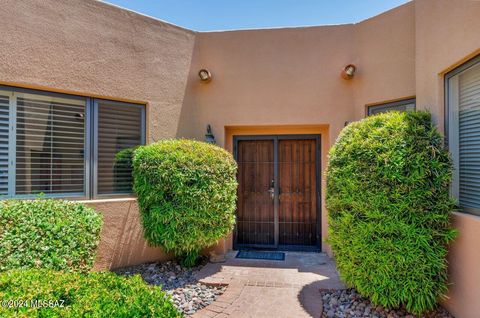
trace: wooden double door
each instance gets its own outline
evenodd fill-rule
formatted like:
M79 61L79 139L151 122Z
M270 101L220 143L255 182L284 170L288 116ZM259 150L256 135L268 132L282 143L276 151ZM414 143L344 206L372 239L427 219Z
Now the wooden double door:
M238 189L237 218L234 239L235 248L249 248L253 247L295 250L320 250L320 135L276 135L274 136L234 136L234 154L238 164Z

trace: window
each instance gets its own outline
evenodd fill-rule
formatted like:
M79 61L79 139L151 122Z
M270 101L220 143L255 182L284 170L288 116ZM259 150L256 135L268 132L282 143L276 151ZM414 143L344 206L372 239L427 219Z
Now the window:
M131 156L127 150L145 143L145 110L143 105L139 105L93 99L89 98L4 87L0 89L0 197L31 197L42 193L49 197L90 198L94 197L131 194L132 188Z
M132 192L132 173L130 152L132 148L144 143L143 128L143 107L139 106L126 107L121 104L105 101L99 101L95 103L96 116L97 120L96 125L96 141L95 150L97 154L97 174L96 194L100 195L127 194Z
M388 103L378 105L368 106L368 116L395 110L398 111L406 111L415 110L416 106L416 101L413 97L413 99L407 99L399 101Z
M475 214L480 215L480 57L467 63L446 75L446 125L448 140L448 146L451 153L454 165L454 173L451 191L453 196L458 199L459 204L463 211Z

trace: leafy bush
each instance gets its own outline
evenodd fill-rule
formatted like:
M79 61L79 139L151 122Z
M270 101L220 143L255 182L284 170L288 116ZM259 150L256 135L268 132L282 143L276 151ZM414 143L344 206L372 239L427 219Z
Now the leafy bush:
M144 231L147 241L153 245L161 246L167 251L173 252L182 262L186 266L193 266L201 249L214 244L232 230L235 220L234 216L237 184L236 179L236 164L230 153L214 145L190 140L166 140L156 143L141 147L136 150L133 161L134 169L134 188L137 193L142 216Z
M456 233L450 226L449 217L454 204L449 195L452 167L448 153L443 147L442 137L432 125L430 113L422 112L392 112L370 117L347 126L341 133L336 143L331 149L329 165L327 172L327 206L329 213L329 240L341 275L347 284L354 287L362 294L368 297L375 303L390 307L405 305L408 311L419 313L434 307L436 303L447 291L447 264L446 260L447 244L452 241Z
M15 309L12 303L4 302L0 308L0 316L5 317L96 317L160 317L164 318L181 316L159 287L146 285L139 276L124 277L108 272L93 272L85 274L72 272L61 272L43 269L31 269L29 270L12 270L0 274L0 299L4 301L17 300L35 301L43 306L42 308L33 308L32 304L28 307L24 304Z
M18 268L47 268L59 270L88 271L92 267L97 248L102 221L101 215L79 203L57 200L43 199L35 200L14 200L0 201L0 271Z
M133 173L132 164L133 156L134 152L137 147L133 147L131 148L127 148L120 151L115 155L114 172L114 182L115 190L120 193L125 192L126 188L130 188L133 184Z

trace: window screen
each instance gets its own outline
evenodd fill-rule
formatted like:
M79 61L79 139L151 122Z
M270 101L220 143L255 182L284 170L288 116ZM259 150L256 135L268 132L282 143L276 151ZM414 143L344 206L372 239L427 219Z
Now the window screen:
M85 101L81 100L61 98L21 93L16 95L16 180L15 191L16 195L41 193L50 194L83 194L85 190Z
M142 106L101 101L96 102L97 110L97 130L96 134L97 144L97 194L101 195L118 194L127 194L132 192L132 171L131 160L132 150L139 145L144 144L143 123L144 109Z
M398 102L387 103L379 105L369 106L368 109L368 116L369 116L390 111L406 111L415 110L416 106L416 102L415 99L405 99L407 100L396 101Z

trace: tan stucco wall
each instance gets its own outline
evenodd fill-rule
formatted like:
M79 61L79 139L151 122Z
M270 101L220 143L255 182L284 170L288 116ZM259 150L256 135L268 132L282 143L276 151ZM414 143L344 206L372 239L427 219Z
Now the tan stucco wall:
M480 1L458 0L416 0L415 5L415 24L416 28L415 47L415 67L417 108L430 110L440 130L444 130L444 74L480 52ZM480 237L480 217L468 215L463 213L456 213L453 218L454 224L459 232L459 237L451 247L449 257L449 267L451 286L449 295L450 299L445 303L450 312L456 317L465 318L475 318L480 316L480 254L478 244Z
M449 290L448 299L444 302L446 306L453 315L458 318L474 318L479 317L480 309L480 248L478 247L480 228L480 217L461 213L455 213L453 217L453 223L459 234L457 238L450 248L449 257L449 274L451 285Z
M415 5L416 44L415 66L417 103L418 109L428 109L434 114L439 129L443 131L444 95L443 75L446 71L451 69L480 52L480 18L480 1L470 0L416 0Z
M395 9L359 23L355 25L355 55L354 62L358 67L358 71L353 81L354 95L355 121L364 118L366 113L366 105L414 96L415 92L415 16L414 3L410 2Z
M166 254L159 248L155 248L148 246L143 237L143 232L140 221L140 216L136 199L115 199L92 201L86 201L87 205L93 208L103 215L104 225L101 232L101 237L96 257L94 269L99 270L118 268L130 265L156 261L163 261L171 258L171 256Z
M285 133L300 134L310 131L322 132L322 172L326 166L328 149L346 122L354 119L352 104L353 98L352 83L341 79L339 75L341 68L352 61L354 39L351 25L318 27L273 30L258 30L223 32L201 33L197 35L187 93L191 98L190 104L186 105L182 113L188 114L180 131L182 135L192 138L203 139L206 125L211 124L218 144L231 150L232 135L245 134ZM207 68L213 73L213 80L207 84L200 82L197 73L200 68ZM322 237L326 238L327 228L326 213L322 213ZM226 241L226 247L232 247L232 240L230 236ZM322 176L322 198L324 198L325 181ZM328 247L323 242L323 249L328 251ZM322 211L326 210L322 201Z
M340 69L352 60L353 44L352 25L336 26L283 29L198 33L196 40L195 51L187 92L193 99L184 111L189 115L181 131L183 135L203 139L206 125L211 124L219 145L225 145L225 126L258 125L293 125L328 124L334 136L343 128L345 121L353 119L351 83L339 78ZM197 73L200 68L207 68L213 73L213 79L208 85L199 81Z
M192 57L195 36L194 32L187 30L93 0L41 0L3 0L0 12L1 29L3 34L0 47L0 83L4 83L32 87L43 87L53 90L72 92L92 96L148 102L149 130L150 140L176 136L180 114L185 94L186 83Z
M149 141L167 138L176 137L192 58L195 38L194 32L187 30L96 1L56 0L3 0L0 12L0 23L3 34L0 47L0 84L38 88L87 96L139 102L147 104L147 133ZM92 202L95 208L104 215L105 221L95 268L112 268L149 261L165 259L166 255L159 250L147 247L141 232L136 203L130 200Z
M3 33L0 49L0 83L99 97L147 103L148 141L176 137L203 139L206 125L211 123L218 144L230 150L232 135L250 133L303 133L307 131L322 131L322 171L327 166L327 149L333 144L345 122L365 117L365 105L407 97L416 96L418 109L430 109L441 131L443 127L443 77L444 73L480 52L480 1L460 0L417 0L357 24L303 28L197 33L92 0L26 0L20 1L4 0L0 12L0 23ZM159 250L147 247L142 237L135 200L89 202L106 217L96 268L110 268L168 257ZM461 235L451 248L450 256L451 289L447 307L457 317L477 317L480 310L476 301L480 298L480 256L476 247L480 230L479 217L458 213L452 218ZM359 70L351 81L340 79L340 70L348 63L355 63ZM197 73L200 68L207 68L213 73L213 81L208 84L199 82ZM231 247L231 237L220 241L217 252ZM322 235L327 231L326 210L322 205Z

